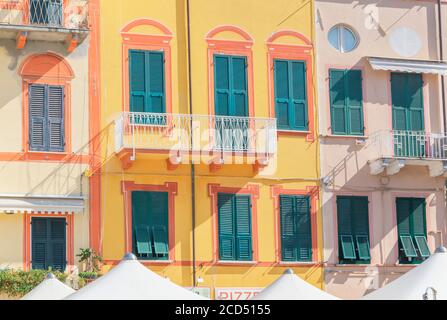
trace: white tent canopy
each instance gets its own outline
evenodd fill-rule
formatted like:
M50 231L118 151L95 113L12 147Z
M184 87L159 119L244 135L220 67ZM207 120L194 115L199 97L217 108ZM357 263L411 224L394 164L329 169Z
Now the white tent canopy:
M51 273L49 273L43 282L22 298L22 300L61 300L75 292L73 289L61 282Z
M447 249L441 246L433 255L420 265L384 287L373 292L362 298L364 300L424 300L422 299L432 300L436 299L441 300L447 300Z
M68 297L67 300L204 300L204 298L184 288L177 285L153 272L141 264L133 254L127 254L120 263L105 275Z
M339 300L339 299L315 287L294 274L293 270L288 269L281 277L257 295L253 300Z

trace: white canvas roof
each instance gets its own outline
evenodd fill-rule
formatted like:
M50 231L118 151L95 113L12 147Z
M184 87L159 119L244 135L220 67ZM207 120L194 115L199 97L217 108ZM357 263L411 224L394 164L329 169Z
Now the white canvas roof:
M447 300L447 249L441 246L433 255L420 265L389 284L381 288L362 298L364 300L423 300L425 295L427 300L434 300L434 292L436 292L436 299L441 300Z
M128 254L120 263L105 275L68 297L67 300L204 300L204 298L184 288L177 285L153 272L141 264L133 254Z
M24 300L61 300L75 292L76 291L58 280L54 275L50 273L44 281L30 292L21 299Z
M294 274L293 270L289 269L277 280L257 295L253 300L339 300L338 298L327 293L317 288Z

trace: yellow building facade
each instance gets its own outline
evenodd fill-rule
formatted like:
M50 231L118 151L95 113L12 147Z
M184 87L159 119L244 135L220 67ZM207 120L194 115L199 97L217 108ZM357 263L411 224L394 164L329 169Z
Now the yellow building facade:
M322 250L317 122L318 116L314 86L313 31L313 3L308 1L202 0L185 1L123 0L100 0L93 30L99 62L90 73L99 75L91 90L100 92L95 98L101 113L98 143L98 164L91 173L92 179L98 179L98 194L92 196L92 207L98 209L90 223L97 238L91 241L101 252L107 268L117 263L126 252L134 252L146 266L184 287L199 287L202 294L218 299L247 299L276 279L289 268L317 287L323 287Z

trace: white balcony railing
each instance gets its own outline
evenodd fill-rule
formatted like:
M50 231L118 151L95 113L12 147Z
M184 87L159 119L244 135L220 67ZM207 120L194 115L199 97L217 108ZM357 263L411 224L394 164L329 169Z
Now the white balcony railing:
M51 28L78 29L88 29L88 0L70 0L66 1L62 0L0 0L0 27L3 25L23 26Z
M447 134L428 133L419 131L405 131L393 130L391 131L381 131L376 133L371 136L372 143L376 148L378 158L389 158L412 159L443 160L447 160Z
M120 115L115 121L115 151L119 152L123 149L132 149L134 154L139 150L148 150L169 151L172 155L197 152L202 153L231 153L252 154L261 157L269 157L276 152L276 144L277 136L276 119L268 118L235 117L219 116L172 114L143 113L126 112Z

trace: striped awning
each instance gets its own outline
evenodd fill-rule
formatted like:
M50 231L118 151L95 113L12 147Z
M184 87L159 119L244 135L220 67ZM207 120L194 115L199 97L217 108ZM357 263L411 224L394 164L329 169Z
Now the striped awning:
M66 197L62 196L37 196L15 195L0 195L0 212L10 214L22 213L45 214L64 214L83 213L85 208L85 197L80 197L70 196Z
M439 61L419 60L393 59L395 58L369 57L368 56L368 60L371 66L375 70L381 70L398 72L415 73L423 73L430 74L447 75L447 63Z

